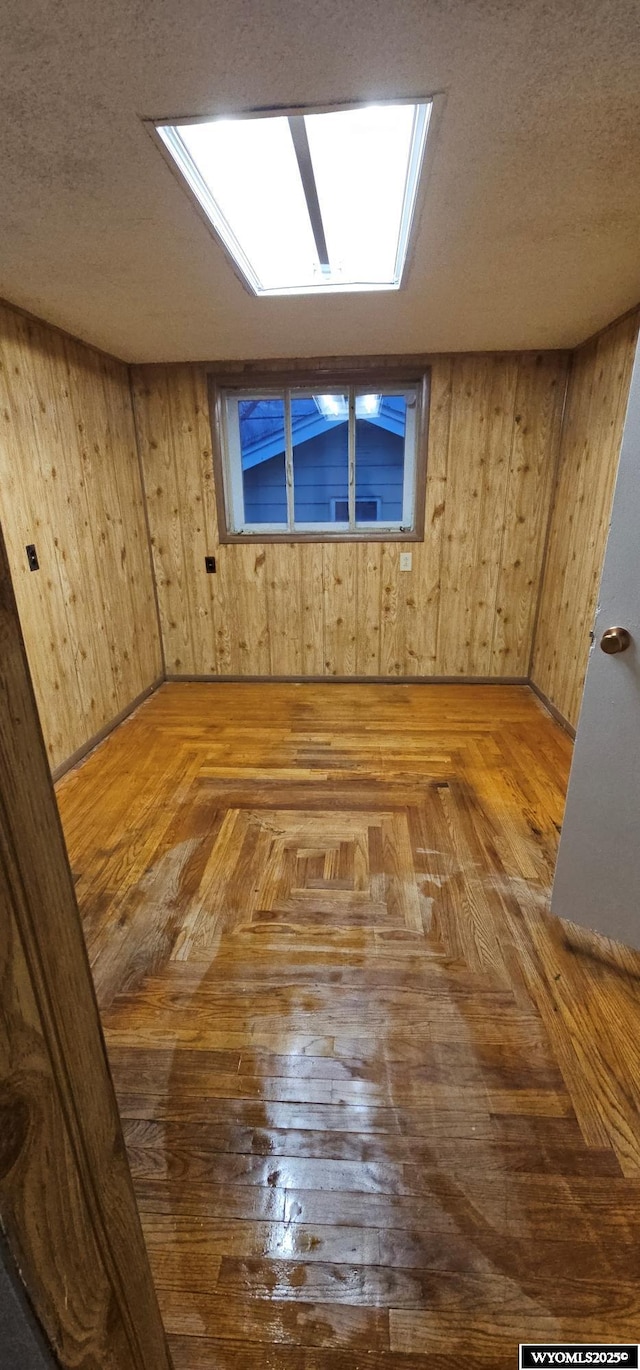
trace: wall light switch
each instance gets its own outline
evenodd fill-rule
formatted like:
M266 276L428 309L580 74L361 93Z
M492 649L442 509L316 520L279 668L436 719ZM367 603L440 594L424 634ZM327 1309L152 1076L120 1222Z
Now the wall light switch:
M412 552L404 552L400 554L400 571L411 571L412 567Z

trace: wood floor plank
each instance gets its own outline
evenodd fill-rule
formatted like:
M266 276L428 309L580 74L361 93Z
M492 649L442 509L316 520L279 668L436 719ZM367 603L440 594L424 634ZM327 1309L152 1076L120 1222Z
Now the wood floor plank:
M347 1351L335 1346L329 1349L282 1345L260 1345L227 1341L201 1336L171 1335L169 1339L175 1370L241 1370L460 1370L460 1357L458 1353L437 1355L429 1358L428 1365L423 1356L406 1355L398 1356L388 1351L362 1350L350 1347ZM474 1354L474 1370L495 1370L497 1363L493 1352Z
M221 1219L201 1226L194 1223L191 1216L148 1214L143 1217L143 1228L158 1287L183 1287L187 1271L189 1287L206 1291L215 1287L218 1264L224 1255L243 1257L261 1256L280 1259L375 1265L379 1263L378 1232L373 1229L354 1228L343 1225L298 1224L293 1227L285 1223Z
M190 1292L184 1294L175 1290L160 1290L160 1302L167 1332L205 1336L215 1335L220 1339L262 1344L283 1344L303 1349L309 1347L345 1347L350 1349L381 1350L389 1348L388 1313L383 1309L341 1304L281 1301L212 1293L201 1294Z
M141 1216L176 1370L452 1370L463 1362L483 1370L515 1365L519 1340L636 1340L640 1278L640 955L549 919L547 907L571 753L570 741L524 686L166 685L57 787Z

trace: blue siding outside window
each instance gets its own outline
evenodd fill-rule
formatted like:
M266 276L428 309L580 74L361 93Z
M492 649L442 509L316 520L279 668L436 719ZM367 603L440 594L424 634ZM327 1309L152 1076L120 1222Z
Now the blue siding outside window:
M332 499L347 497L346 468L343 443L335 442L339 432L346 437L347 423L335 425L320 434L294 446L295 494L295 521L307 523L332 521ZM372 498L381 500L379 518L382 522L400 521L402 517L404 462L404 439L362 419L356 422L356 496L358 501ZM286 491L283 480L283 455L277 455L243 472L245 517L248 524L271 523L287 523Z
M324 532L341 537L378 532L400 535L414 531L417 432L421 414L419 383L412 381L370 389L351 383L321 392L303 386L234 391L224 394L223 422L225 502L231 533L270 537L284 533L317 536Z

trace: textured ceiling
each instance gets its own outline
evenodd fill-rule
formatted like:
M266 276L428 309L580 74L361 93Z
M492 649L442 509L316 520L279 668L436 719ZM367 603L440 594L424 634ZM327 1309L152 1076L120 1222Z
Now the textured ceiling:
M0 94L0 295L129 361L571 346L640 300L640 5L636 0L331 0L41 0L0 0ZM146 131L141 118L217 113L255 107L426 95L440 90L446 96L405 286L396 294L256 299L247 293Z

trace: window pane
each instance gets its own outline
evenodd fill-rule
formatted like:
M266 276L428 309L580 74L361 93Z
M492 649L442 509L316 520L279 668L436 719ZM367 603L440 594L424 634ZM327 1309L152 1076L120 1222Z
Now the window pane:
M287 506L285 444L285 419L284 398L271 398L239 400L238 409L245 517L245 523L249 525L276 524L287 526Z
M296 524L348 522L348 394L312 395L292 394L291 405L294 481L294 516Z
M288 118L281 117L212 121L180 126L180 135L206 184L212 190L218 214L214 222L232 251L236 241L250 263L263 290L278 290L293 281L301 286L311 287L321 279L321 273L289 126Z
M356 398L356 523L379 522L401 522L403 517L403 498L407 404L415 405L415 391L396 394L359 394Z
M307 114L305 119L333 278L356 282L382 283L394 280L416 108L412 105L382 105L321 114Z

